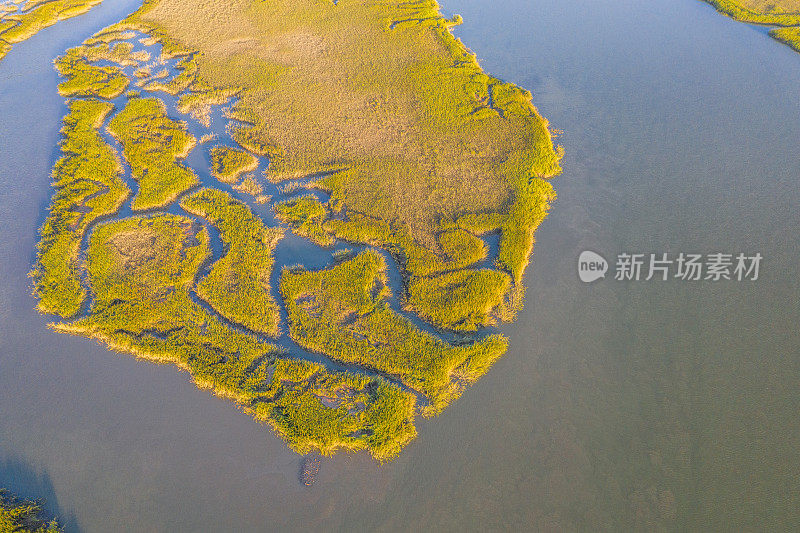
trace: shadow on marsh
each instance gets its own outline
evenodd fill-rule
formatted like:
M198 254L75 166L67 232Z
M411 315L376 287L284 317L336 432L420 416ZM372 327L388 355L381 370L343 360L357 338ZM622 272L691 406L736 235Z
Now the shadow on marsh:
M58 499L48 473L44 471L37 471L32 465L16 457L5 457L0 459L0 488L5 488L16 497L22 499L40 501L43 511L42 516L48 520L55 518L66 533L76 533L81 531L75 516L67 512L59 506Z

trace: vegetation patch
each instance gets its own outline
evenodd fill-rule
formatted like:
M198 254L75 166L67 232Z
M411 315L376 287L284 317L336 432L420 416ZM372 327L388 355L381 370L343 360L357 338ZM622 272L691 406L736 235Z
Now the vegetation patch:
M256 416L268 421L301 455L315 450L327 455L338 449L358 450L367 449L378 461L386 461L396 456L405 445L418 434L413 424L416 401L414 395L404 391L380 378L369 378L353 373L329 373L317 364L278 359L274 363L272 378L265 393L274 400L266 402L253 402Z
M58 73L68 79L59 85L58 89L60 94L65 97L78 96L94 96L107 99L115 98L124 92L130 82L120 68L115 66L107 66L103 67L90 64L88 60L80 54L79 49L73 48L55 62Z
M295 233L305 237L322 246L331 246L335 240L333 236L324 229L323 224L328 215L327 209L317 198L311 195L307 195L299 198L276 204L274 208L277 216L280 220L292 226Z
M428 417L439 412L462 392L465 386L480 377L506 349L506 340L497 334L466 346L453 346L419 329L410 321L390 309L386 301L389 291L385 281L385 262L378 252L365 251L354 258L319 272L285 270L281 277L281 292L286 303L291 337L304 347L324 353L337 360L362 365L396 377L412 388L426 395L431 403L422 410Z
M326 221L323 226L325 230L344 240L369 244L383 248L391 252L397 259L401 266L412 276L429 276L434 274L466 267L485 256L485 249L482 242L466 232L457 232L445 238L452 256L432 251L437 247L435 239L430 246L425 246L415 240L402 225L394 225L379 219L368 217L358 213L351 213L347 219L331 219Z
M443 329L462 331L475 331L479 328L495 324L492 312L503 304L503 297L512 285L508 274L491 269L465 270L443 274L435 277L414 279L409 286L407 305L422 318Z
M103 224L92 233L88 257L91 286L95 296L90 314L73 322L54 326L59 330L102 339L115 349L122 349L152 360L175 363L190 372L197 384L240 403L257 418L272 424L294 449L302 453L314 448L328 454L339 448L368 450L379 460L391 458L416 434L413 424L415 397L380 379L329 372L321 365L279 358L283 354L272 345L226 326L192 299L190 293L197 271L210 254L208 232L186 217L163 214L150 217L136 217Z
M187 89L196 79L197 65L195 58L191 57L185 57L176 64L176 67L180 72L169 81L154 80L144 86L144 89L148 91L163 91L175 95Z
M279 228L269 228L251 212L249 208L226 193L211 189L204 189L183 200L181 204L184 209L207 220L218 229L226 251L225 255L214 264L210 272L198 285L197 293L225 318L255 331L276 337L279 332L279 309L271 294L270 279L273 266L272 251L284 232Z
M242 174L255 170L258 165L258 159L250 153L223 145L213 146L210 152L211 156L212 173L219 180L226 183L235 183Z
M13 44L26 40L45 28L53 25L60 20L67 19L85 13L103 0L51 0L47 1L28 1L19 9L4 12L0 10L0 61L7 54Z
M35 294L39 300L38 307L40 311L70 317L78 313L87 293L81 282L81 271L79 257L80 245L87 228L100 217L116 213L131 191L121 179L121 166L113 150L101 137L98 131L105 118L113 108L112 104L95 100L76 100L69 104L69 114L65 116L61 144L62 157L55 164L52 175L55 192L46 221L40 230L36 265L32 273Z
M55 520L48 521L42 517L42 511L41 502L21 500L14 497L4 489L0 489L0 532L7 533L57 533L62 531Z
M133 178L139 182L139 189L132 202L132 209L141 210L164 206L175 200L178 195L199 183L195 173L177 161L184 158L195 145L195 138L187 132L185 124L168 118L164 104L159 99L134 97L129 100L125 108L116 115L109 123L108 130L122 144L124 156L130 165Z
M774 29L769 32L772 37L781 42L788 45L796 51L800 51L800 2L795 0L705 0L719 11L739 21L750 23L778 26L783 27Z
M436 235L445 229L442 223L468 213L496 213L507 218L501 229L502 263L518 281L529 257L536 217L523 216L522 209L533 204L542 213L554 196L551 188L530 185L534 180L559 173L560 150L554 149L546 121L536 112L528 91L485 74L472 54L448 30L459 21L442 19L435 1L363 3L357 2L243 2L227 7L222 18L218 6L197 0L152 0L125 21L128 26L144 28L166 38L175 54L196 52L197 76L206 86L240 91L231 116L242 122L233 138L248 150L270 157L269 175L274 181L339 170L323 182L332 193L332 206L365 215L402 236L389 243L410 258L421 256L420 247L436 255ZM219 23L211 26L199 22L213 19Z
M384 249L400 266L404 307L439 329L472 332L510 317L522 299L522 276L532 251L533 234L555 196L547 179L560 171L561 150L553 145L548 125L532 105L530 92L485 74L472 53L449 32L461 19L444 20L434 0L407 2L346 2L146 0L139 11L67 53L56 66L67 79L59 88L63 95L99 98L127 95L128 103L110 120L106 130L118 140L138 187L130 207L150 214L93 225L83 267L79 255L88 227L69 223L42 230L42 249L35 275L42 308L49 306L72 318L88 300L88 312L56 329L99 339L115 348L185 368L199 385L238 401L253 416L270 424L299 452L367 449L379 460L390 459L415 436L414 414L435 415L485 372L508 347L502 335L461 335L462 343L452 344L391 305L383 251L334 254L332 267L317 271L286 267L280 274L280 295L285 302L290 340L348 369L334 372L327 365L294 360L269 339L280 335L279 306L271 291L275 248L284 230L267 226L256 212L226 192L206 188L185 197L200 181L182 162L197 142L183 123L168 117L164 103L128 90L127 70L142 91L163 91L177 96L177 109L208 125L210 107L236 99L227 112L230 138L240 147L217 145L210 150L212 175L263 204L272 199L251 175L239 184L242 175L258 168L259 156L269 158L264 176L283 201L274 206L275 216L300 236L327 247L341 239ZM120 39L136 38L136 29L150 34L139 42L163 45L159 62ZM50 235L62 229L73 238L46 258ZM482 234L496 232L500 251L492 264ZM215 227L223 244L222 256L212 264L210 240ZM311 195L285 198L311 186L330 193L326 203ZM180 197L187 217L157 212ZM177 56L177 76L157 65ZM100 117L91 131L100 143ZM51 218L66 210L53 203ZM102 194L81 199L86 206ZM119 177L119 163L108 176Z
M737 20L750 23L786 26L800 25L800 5L794 0L771 0L767 2L761 2L757 0L705 0L719 11Z

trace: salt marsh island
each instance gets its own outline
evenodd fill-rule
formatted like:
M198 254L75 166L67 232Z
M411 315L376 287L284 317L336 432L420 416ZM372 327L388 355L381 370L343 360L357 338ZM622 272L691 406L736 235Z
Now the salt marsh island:
M379 461L391 460L416 436L415 416L434 417L460 396L504 354L509 344L496 325L512 320L524 301L523 275L532 253L535 232L556 195L549 179L560 172L561 152L527 90L485 73L470 50L450 33L461 17L443 18L435 1L393 2L147 0L138 11L66 52L54 64L63 79L58 92L68 100L59 157L53 169L54 195L43 227L32 277L40 311L61 317L51 325L58 331L99 339L113 349L185 369L198 385L234 401L257 420L267 423L299 454L365 450Z

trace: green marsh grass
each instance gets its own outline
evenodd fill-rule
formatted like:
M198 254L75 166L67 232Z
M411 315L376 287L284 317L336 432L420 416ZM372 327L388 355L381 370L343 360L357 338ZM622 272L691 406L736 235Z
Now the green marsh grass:
M242 174L255 170L258 165L258 159L248 152L221 145L213 147L210 152L211 158L211 165L212 174L222 182L231 184L236 182Z
M275 205L274 209L278 218L282 221L292 226L295 233L301 235L322 246L331 246L335 241L334 237L323 228L323 223L328 215L326 207L315 196L307 195L299 198L286 201Z
M394 458L417 434L413 423L416 404L415 396L379 378L369 378L353 373L328 373L316 364L279 359L275 361L270 387L265 392L275 399L271 402L255 402L253 409L257 417L267 420L295 451L302 454L315 450L327 455L339 449L354 451L366 448L379 462Z
M81 279L79 259L80 245L84 234L91 223L100 217L116 213L131 192L121 178L122 168L112 148L103 140L98 131L105 118L112 111L112 104L91 99L71 101L62 129L63 139L60 144L62 156L55 164L52 174L53 185L56 190L45 222L40 231L40 240L37 246L37 260L32 273L35 294L39 299L38 307L40 311L70 317L79 311L86 295Z
M123 93L128 86L129 81L120 68L115 66L107 66L103 67L90 64L88 60L80 54L80 48L73 48L55 62L59 74L67 79L58 86L59 93L64 97L81 96L94 96L106 99L114 98Z
M198 385L239 403L256 418L272 425L291 447L301 453L314 450L329 454L339 448L369 450L379 461L391 458L417 434L413 425L415 397L380 379L332 372L317 364L285 359L277 348L250 335L228 327L192 300L189 293L197 271L210 254L208 232L189 218L163 214L150 217L135 217L102 224L92 234L87 258L91 285L95 298L89 315L69 323L54 325L57 330L99 338L111 346L157 362L173 363L188 371Z
M219 230L226 252L213 266L210 272L197 286L197 293L225 318L252 330L274 336L279 335L279 309L271 294L270 281L273 265L272 251L283 235L283 229L266 227L259 217L255 217L246 204L236 200L227 193L212 189L204 189L183 200L181 204L184 209L207 220Z
M493 311L503 305L504 297L511 285L511 279L507 274L493 269L463 270L426 278L416 278L410 283L407 301L408 306L422 318L440 328L459 331L473 331L496 323Z
M123 65L135 59L130 46L113 42L138 29L162 44L162 57L180 57L179 74L170 80L148 71L139 73L141 88L179 94L178 110L207 121L209 106L237 98L227 116L236 122L231 136L246 152L229 147L212 148L212 170L221 181L235 182L253 166L254 154L270 158L265 177L290 189L292 180L311 179L332 198L325 204L310 195L275 205L275 213L297 233L325 246L337 238L381 247L399 261L405 287L405 306L441 329L471 331L510 317L522 298L521 277L533 249L533 234L555 196L547 178L560 173L561 148L554 147L547 122L536 112L530 92L485 74L472 53L449 32L461 19L444 20L434 0L371 3L352 0L334 2L183 0L146 0L139 11L88 41L78 54L68 92L103 96L125 91L112 83L114 71L91 71L89 61L104 59ZM390 308L383 255L374 250L336 258L335 266L318 272L284 268L279 288L286 305L290 337L304 347L361 370L336 373L316 364L292 360L260 335L278 335L278 309L269 292L273 248L282 231L265 226L246 206L223 192L205 189L183 200L183 208L219 229L225 252L202 280L197 276L210 259L209 231L193 219L164 213L100 224L91 235L86 261L92 299L89 314L57 329L101 339L113 347L187 369L198 384L237 401L259 419L270 423L298 452L368 449L379 460L390 459L415 436L413 414L436 415L505 352L508 343L501 335L489 335L469 344L451 345ZM133 95L107 128L118 141L140 187L131 205L134 210L161 208L198 183L196 175L179 162L196 143L183 124L168 117L160 100ZM498 231L500 242L495 268L475 268L489 253L480 235ZM256 181L236 186L269 201ZM427 404L417 407L417 393L427 398Z
M437 414L451 401L459 396L466 384L476 380L506 349L506 339L496 334L469 345L453 346L419 329L408 320L391 310L386 301L389 291L385 281L385 262L378 252L366 251L329 269L317 272L283 270L280 287L288 312L290 333L293 339L304 347L321 352L339 361L358 364L395 376L410 387L426 395L431 404L421 410L426 417Z
M743 22L779 26L783 26L772 30L768 33L777 40L789 46L796 51L800 52L800 2L792 0L706 0L719 11L735 19Z
M750 23L786 26L793 26L800 25L800 5L794 0L771 0L762 6L760 2L756 2L744 0L705 0L719 11L737 20Z
M109 122L108 131L122 144L124 157L131 166L133 178L139 183L139 189L132 202L132 209L141 210L164 206L175 200L178 195L199 183L198 178L193 171L179 163L195 145L195 138L188 133L185 124L168 118L165 105L159 99L134 97L130 99L125 107Z
M434 1L359 3L294 2L289 0L223 3L194 0L150 0L119 27L145 29L166 40L169 54L196 53L198 98L210 88L235 90L239 99L230 115L246 124L234 132L234 139L249 151L270 157L269 179L291 179L334 170L340 171L320 182L332 193L332 208L361 213L403 235L389 245L411 258L438 252L436 238L446 222L470 213L493 213L504 217L501 230L501 264L518 283L530 256L536 222L554 196L551 188L533 183L558 173L561 151L554 148L548 126L531 103L531 93L485 74L472 54L449 31L460 20L443 20ZM522 212L529 206L537 211L534 217Z
M49 522L42 517L42 508L40 502L21 500L14 497L4 489L0 489L0 532L5 533L58 533L62 531L55 520Z
M7 54L13 44L26 40L45 28L54 25L60 20L71 18L87 12L94 6L98 4L103 0L52 0L45 2L27 2L22 10L8 14L0 14L0 61Z

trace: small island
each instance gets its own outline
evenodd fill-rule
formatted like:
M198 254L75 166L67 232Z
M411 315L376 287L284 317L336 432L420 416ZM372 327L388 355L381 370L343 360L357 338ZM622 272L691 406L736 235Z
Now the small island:
M415 416L435 417L477 380L505 353L508 343L495 326L513 319L524 298L523 274L531 256L535 232L556 195L548 179L560 172L561 152L527 90L485 74L472 53L450 31L461 19L444 19L435 1L370 3L357 1L287 0L217 4L194 0L148 0L136 13L69 50L54 63L63 80L58 90L68 101L59 158L53 170L54 195L41 235L32 277L40 311L61 317L54 329L101 340L111 348L187 370L197 385L234 401L255 418L269 424L300 454L330 454L337 450L366 450L379 461L392 460L416 435Z

